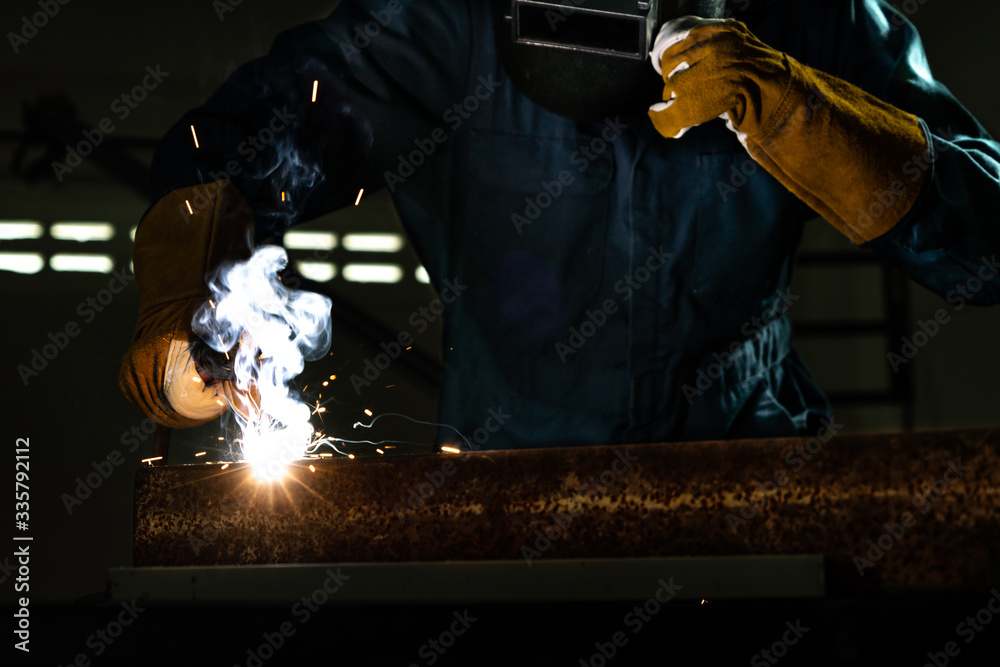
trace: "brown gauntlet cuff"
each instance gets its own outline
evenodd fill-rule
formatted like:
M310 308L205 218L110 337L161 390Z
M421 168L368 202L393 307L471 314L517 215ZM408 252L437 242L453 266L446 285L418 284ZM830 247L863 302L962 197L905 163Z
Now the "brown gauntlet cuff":
M195 426L215 418L227 408L221 400L215 415L192 418L179 413L167 400L164 385L168 354L172 341L188 342L196 339L190 325L194 312L208 297L206 275L224 261L246 259L249 255L253 229L252 213L237 188L227 180L184 188L166 195L150 209L138 227L133 248L133 266L140 297L139 313L131 345L123 357L118 383L128 399L157 423L174 428Z

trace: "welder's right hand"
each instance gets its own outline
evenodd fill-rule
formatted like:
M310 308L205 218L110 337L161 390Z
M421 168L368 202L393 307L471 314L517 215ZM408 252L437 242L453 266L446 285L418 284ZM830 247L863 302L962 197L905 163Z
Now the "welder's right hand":
M254 399L235 389L231 381L217 382L202 377L188 349L196 337L190 326L195 311L209 296L205 275L224 261L247 259L253 228L253 215L237 188L227 180L184 188L171 193L160 200L145 215L136 232L133 254L134 271L140 294L139 314L131 345L123 357L118 382L126 397L156 423L173 428L196 426L216 418L231 406L244 409Z

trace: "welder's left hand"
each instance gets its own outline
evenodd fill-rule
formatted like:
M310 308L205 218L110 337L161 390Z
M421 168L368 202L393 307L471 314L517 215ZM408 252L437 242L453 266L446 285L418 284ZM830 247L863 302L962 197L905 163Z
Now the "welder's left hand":
M917 160L928 160L928 140L920 119L837 77L805 65L759 41L740 21L686 17L665 23L651 51L654 65L664 78L664 102L652 105L648 114L657 130L667 138L679 138L691 127L722 116L750 154L765 170L857 245L881 237L896 226L916 203L926 179L926 170L915 179L903 170ZM875 216L864 214L873 208L873 193L882 193Z

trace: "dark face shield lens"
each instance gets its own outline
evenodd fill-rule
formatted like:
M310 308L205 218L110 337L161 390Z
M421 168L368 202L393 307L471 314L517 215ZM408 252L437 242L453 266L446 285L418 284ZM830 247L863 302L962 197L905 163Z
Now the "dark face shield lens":
M514 42L521 44L530 44L644 60L648 56L649 40L655 27L657 2L589 2L586 7L574 3L542 2L534 0L513 0L513 20Z

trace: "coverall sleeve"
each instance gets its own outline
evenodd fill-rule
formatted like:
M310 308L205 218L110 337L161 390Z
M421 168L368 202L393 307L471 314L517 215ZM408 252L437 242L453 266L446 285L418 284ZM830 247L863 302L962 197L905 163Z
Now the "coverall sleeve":
M905 217L892 230L864 245L924 287L952 301L956 289L977 276L984 285L967 300L983 306L1000 302L1000 279L996 256L1000 251L1000 146L947 88L932 77L918 32L904 16L881 0L854 0L840 4L850 10L842 12L839 38L833 46L843 77L894 105L917 116L923 124L930 149L929 155L915 155L901 166L902 177L895 190L920 187L919 198ZM894 193L872 191L868 210L858 210L859 217L878 215L883 201Z
M304 222L353 202L360 188L377 189L384 185L381 174L404 150L412 150L413 138L427 136L440 120L442 111L459 99L468 72L472 34L466 3L443 0L344 0L329 17L298 26L278 35L269 54L239 67L203 105L187 113L164 137L153 160L151 192L153 203L177 188L228 179L235 184L254 212L258 239L278 234L291 225Z

